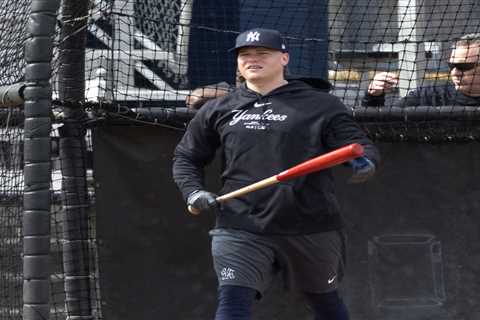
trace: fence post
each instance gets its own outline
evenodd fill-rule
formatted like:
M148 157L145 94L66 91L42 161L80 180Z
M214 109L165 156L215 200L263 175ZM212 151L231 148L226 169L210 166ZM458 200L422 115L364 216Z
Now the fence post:
M60 163L62 175L63 235L62 247L64 279L67 319L92 319L91 295L89 221L89 203L86 174L86 143L85 139L86 131L84 124L86 118L83 106L85 91L85 63L86 29L88 18L89 1L83 0L64 0L62 4L60 21L61 27L59 45L58 96L63 106L64 118L63 126L59 128L59 145Z
M50 209L51 195L50 191L51 169L50 165L51 97L51 88L49 83L51 76L51 61L53 49L53 38L56 21L56 14L59 4L58 0L33 0L31 4L31 13L27 26L28 37L25 44L25 57L26 61L24 99L25 97L24 150L24 178L23 253L23 319L28 320L48 319L50 312L50 221Z

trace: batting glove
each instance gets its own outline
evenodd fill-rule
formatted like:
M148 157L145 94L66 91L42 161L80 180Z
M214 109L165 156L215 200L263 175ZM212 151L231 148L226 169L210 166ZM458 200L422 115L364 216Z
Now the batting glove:
M376 166L371 160L366 157L359 157L349 162L353 172L351 177L349 180L350 183L361 183L366 181L371 178L374 174L376 170Z
M196 190L189 195L187 201L188 206L190 206L196 209L201 212L206 211L213 210L218 208L218 203L216 200L217 195L207 191L201 190Z

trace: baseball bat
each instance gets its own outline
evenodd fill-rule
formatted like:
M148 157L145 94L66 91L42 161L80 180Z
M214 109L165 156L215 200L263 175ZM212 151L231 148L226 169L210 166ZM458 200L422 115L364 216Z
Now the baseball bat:
M347 161L352 160L363 155L364 151L363 147L358 143L354 143L349 145L339 148L314 158L292 167L280 173L236 190L216 198L216 202L223 202L275 184L282 182L288 181L294 178L302 176L338 165ZM191 214L199 214L200 212L190 205L188 209Z

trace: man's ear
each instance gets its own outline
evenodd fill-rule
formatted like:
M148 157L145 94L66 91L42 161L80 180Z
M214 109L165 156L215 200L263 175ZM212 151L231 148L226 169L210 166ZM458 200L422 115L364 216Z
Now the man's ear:
M283 53L282 56L282 65L284 66L288 65L289 61L289 54L287 53Z

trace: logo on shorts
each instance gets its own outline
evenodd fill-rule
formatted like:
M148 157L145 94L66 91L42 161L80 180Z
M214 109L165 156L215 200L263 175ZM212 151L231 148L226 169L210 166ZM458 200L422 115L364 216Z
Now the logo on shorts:
M336 277L336 275L334 276L326 281L328 281L328 284L332 284L334 281Z
M221 272L221 279L224 280L232 280L236 278L235 275L235 270L228 267L224 267Z

